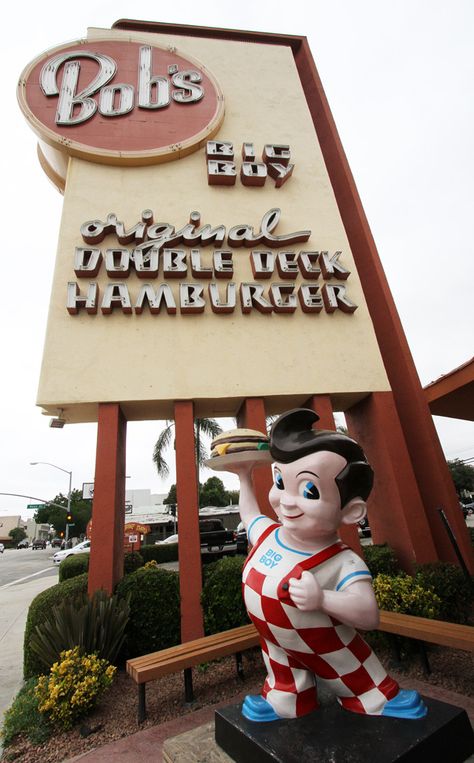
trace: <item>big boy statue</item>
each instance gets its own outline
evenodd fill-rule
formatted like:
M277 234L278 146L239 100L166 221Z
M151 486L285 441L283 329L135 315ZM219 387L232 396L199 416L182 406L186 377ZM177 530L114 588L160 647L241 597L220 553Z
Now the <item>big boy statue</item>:
M318 707L316 679L331 689L342 707L355 713L417 719L426 715L427 710L418 692L399 689L356 629L376 629L379 616L369 571L362 559L338 539L337 530L342 524L355 524L365 516L367 499L373 485L373 473L360 446L346 435L331 431L318 431L312 428L319 417L310 409L296 409L280 415L271 429L269 449L273 460L274 482L269 494L269 501L278 518L278 523L260 513L251 482L252 460L243 459L228 468L240 477L240 513L252 547L243 569L243 592L248 613L259 633L267 674L261 695L246 697L242 710L244 716L253 721L268 721L305 715Z

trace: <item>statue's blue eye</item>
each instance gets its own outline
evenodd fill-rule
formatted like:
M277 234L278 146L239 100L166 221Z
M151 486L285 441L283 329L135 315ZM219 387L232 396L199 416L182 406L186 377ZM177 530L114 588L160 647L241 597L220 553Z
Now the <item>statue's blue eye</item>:
M303 496L308 499L317 500L321 496L316 486L311 480L305 483L303 490Z
M275 475L275 484L278 489L282 490L284 489L284 485L283 480L281 473L277 472Z

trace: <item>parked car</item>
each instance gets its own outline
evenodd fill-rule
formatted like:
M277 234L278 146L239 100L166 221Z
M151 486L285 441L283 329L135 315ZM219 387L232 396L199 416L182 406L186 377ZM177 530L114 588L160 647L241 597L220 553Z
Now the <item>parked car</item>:
M236 543L236 532L226 529L221 519L199 519L200 543L201 547L206 547L210 553L214 548L222 551L224 547Z
M155 545L169 544L173 544L178 543L178 534L174 534L161 541L157 541L156 540Z
M47 544L46 545L46 540L37 538L32 543L32 550L43 549L45 549Z
M227 530L221 519L200 519L199 523L200 541L201 551L216 552L222 552L225 548L229 551L235 550L236 536L236 532L232 530ZM173 534L164 540L155 542L155 545L178 543L178 534Z
M245 529L244 525L241 521L237 527L236 534L236 546L237 554L247 555L248 551L248 540L247 533Z
M371 531L369 523L368 517L364 517L363 519L358 522L359 528L358 526L358 531L359 535L365 538L370 537L371 537Z
M53 561L54 565L58 565L66 558L71 555L82 553L90 553L90 540L86 540L73 547L57 551L53 556Z
M4 549L4 544L2 543L0 543L0 553L2 553L3 555Z
M18 542L17 547L17 549L29 548L29 542L26 538Z

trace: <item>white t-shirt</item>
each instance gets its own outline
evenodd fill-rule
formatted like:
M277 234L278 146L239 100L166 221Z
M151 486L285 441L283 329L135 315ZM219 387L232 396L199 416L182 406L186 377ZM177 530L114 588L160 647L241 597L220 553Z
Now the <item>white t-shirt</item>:
M297 565L313 556L313 553L292 548L281 540L281 525L276 530L266 537L253 556L251 562L252 567L257 571L275 580L276 586ZM349 548L308 571L314 574L320 586L326 590L343 591L356 581L372 579L370 572L362 559ZM250 524L247 531L249 542L254 545L266 529L275 522L265 515L259 515Z

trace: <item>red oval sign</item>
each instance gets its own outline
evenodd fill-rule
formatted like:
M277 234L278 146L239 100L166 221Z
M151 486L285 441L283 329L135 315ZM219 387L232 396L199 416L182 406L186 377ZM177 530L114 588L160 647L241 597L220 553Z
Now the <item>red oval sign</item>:
M216 133L224 117L224 99L217 82L203 65L170 49L144 43L108 39L60 46L40 56L24 70L19 85L19 103L26 117L39 137L55 148L83 158L120 164L145 164L177 158L197 149Z

